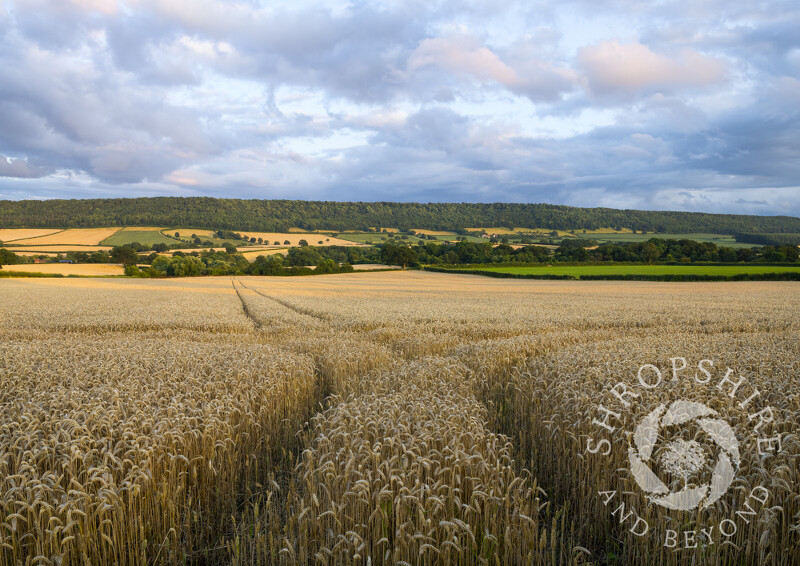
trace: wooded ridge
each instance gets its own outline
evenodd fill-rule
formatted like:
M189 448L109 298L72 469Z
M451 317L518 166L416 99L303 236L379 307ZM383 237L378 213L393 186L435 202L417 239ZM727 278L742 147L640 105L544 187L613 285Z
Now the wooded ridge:
M583 208L546 204L498 203L416 203L217 199L208 197L155 197L147 198L113 199L0 201L0 228L39 227L82 228L106 226L187 226L201 228L279 232L294 227L310 230L365 230L370 227L389 227L403 229L458 230L480 227L512 227L558 229L562 230L616 227L664 233L800 233L800 218L785 216L757 216L668 211L621 210L606 208Z

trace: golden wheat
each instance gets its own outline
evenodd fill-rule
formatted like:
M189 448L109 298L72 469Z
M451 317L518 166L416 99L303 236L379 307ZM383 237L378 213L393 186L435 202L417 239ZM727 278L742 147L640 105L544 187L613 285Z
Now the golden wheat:
M795 283L701 284L513 281L445 274L396 272L300 278L213 278L182 280L4 280L0 307L0 563L121 564L505 564L605 562L667 564L796 563L800 558L800 520L798 334L800 307ZM677 397L706 403L730 424L741 445L741 463L729 494L702 513L666 511L649 504L628 470L629 432L655 407ZM598 440L598 404L614 399L611 388L620 381L634 388L637 368L652 363L666 374L675 355L733 368L762 393L757 402L774 410L775 422L764 425L763 435L782 434L782 449L768 459L760 458L749 411L690 378L672 381L620 414L609 457L600 458L586 450L589 437ZM760 485L769 490L769 501L731 536L681 552L664 546L667 529L684 530L746 515L747 494ZM636 536L597 492L612 489L652 527L647 537Z

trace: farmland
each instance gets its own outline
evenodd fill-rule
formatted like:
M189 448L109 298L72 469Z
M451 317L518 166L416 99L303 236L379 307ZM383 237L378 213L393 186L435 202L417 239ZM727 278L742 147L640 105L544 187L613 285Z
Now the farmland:
M0 287L0 564L310 564L796 564L800 559L799 444L795 428L799 418L800 282L681 283L494 279L414 271L296 278L84 279L2 280ZM735 482L713 505L689 512L658 506L637 486L628 456L636 424L677 398L704 403L728 424L739 445ZM640 388L636 370L649 363L666 376L659 387ZM619 381L640 397L627 406L615 401L612 388ZM700 540L704 528L712 540L682 548L670 547L670 532L681 532L681 541ZM699 360L713 360L710 386L697 379ZM709 436L700 433L683 440L711 451ZM781 436L781 448L763 456L763 440ZM614 435L604 429L602 403L613 413ZM687 369L672 379L676 356L687 360ZM636 517L649 525L646 535L630 531ZM717 472L710 457L696 473L707 476ZM608 455L589 442L608 438ZM670 490L686 480L668 476ZM658 446L655 459L669 453Z
M110 264L79 264L57 263L44 263L42 264L23 264L4 266L0 272L0 275L10 272L26 272L50 274L57 274L67 276L120 276L124 275L122 266Z
M126 227L106 238L101 243L107 246L120 246L136 242L144 245L151 246L155 244L165 244L170 245L178 242L176 239L168 237L161 233L161 228L128 228Z
M41 237L61 231L57 229L0 229L0 242L15 242L13 241Z
M70 251L78 251L89 252L106 250L107 251L111 249L111 246L72 245L66 245L50 244L41 246L28 245L16 247L9 245L6 247L13 252L25 255L55 255Z
M269 244L283 246L299 246L301 240L305 240L308 244L318 246L342 245L349 246L356 245L351 240L337 238L329 235L317 233L295 232L282 233L262 232L251 232L245 231L240 234L246 238L261 238L265 244Z
M610 265L555 265L459 267L453 271L467 272L489 272L527 277L548 276L567 276L579 278L583 276L623 276L634 275L655 276L686 275L717 276L733 276L741 274L794 273L800 273L800 266L781 266L737 264L729 265L706 265L700 264L670 265L612 264Z
M654 237L665 239L674 239L679 240L686 239L701 242L711 242L719 246L735 248L745 248L750 247L754 244L738 243L733 235L701 233L672 234L668 233L660 233L656 234L652 233L641 233L635 234L628 232L626 233L598 233L576 234L582 237L589 238L602 242L644 242Z
M58 231L45 235L13 240L14 246L39 246L62 245L85 246L97 246L105 239L110 237L121 229L119 228L94 228L90 229L70 229Z

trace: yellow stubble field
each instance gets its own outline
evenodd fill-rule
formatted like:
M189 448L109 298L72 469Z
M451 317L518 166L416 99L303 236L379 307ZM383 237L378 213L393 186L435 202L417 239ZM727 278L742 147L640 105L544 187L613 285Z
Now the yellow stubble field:
M125 274L122 266L113 264L79 264L57 263L47 263L45 264L27 264L7 265L2 267L2 271L7 272L24 272L67 275L86 276L120 276Z
M0 229L0 242L6 243L45 236L60 231L59 229Z
M67 244L65 245L97 246L105 239L118 232L121 228L117 227L110 228L68 229L46 235L15 240L14 245L38 246Z
M285 245L296 247L300 245L300 240L305 240L309 245L316 246L330 246L334 245L341 246L358 246L362 244L329 236L324 234L312 233L293 233L247 232L241 232L241 235L247 238L262 238L265 244L268 243L272 245L277 241L281 247ZM285 244L286 240L290 243Z

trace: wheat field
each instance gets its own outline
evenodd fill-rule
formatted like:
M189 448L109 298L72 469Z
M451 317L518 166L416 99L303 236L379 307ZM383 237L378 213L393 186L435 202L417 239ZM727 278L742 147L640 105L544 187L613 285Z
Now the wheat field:
M800 475L798 465L800 285L793 282L683 283L496 280L466 275L396 271L294 278L247 277L158 280L110 279L3 280L0 300L0 564L424 564L796 564L800 559ZM706 507L690 510L663 508L637 485L631 452L641 441L640 426L676 399L692 399L729 424L737 473L727 491ZM680 442L705 451L728 431L722 427L683 435ZM636 371L648 364L650 378L660 371L665 377L658 387L641 387ZM719 475L710 460L692 470L699 476ZM675 473L664 480L671 491L688 482ZM658 444L653 458L670 464L670 450ZM710 379L703 381L700 360L714 361Z

